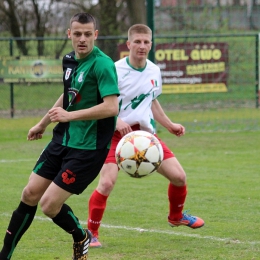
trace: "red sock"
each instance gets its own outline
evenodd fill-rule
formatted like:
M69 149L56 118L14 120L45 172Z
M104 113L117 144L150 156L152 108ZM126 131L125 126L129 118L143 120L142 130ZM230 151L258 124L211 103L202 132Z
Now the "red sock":
M169 219L174 220L180 220L182 217L182 212L187 193L187 186L176 186L170 183L168 187L168 197L170 205L169 206Z
M105 196L100 193L96 190L92 193L92 194L89 201L89 210L88 225L88 229L92 232L93 236L98 237L98 230L100 226L103 215L104 212L106 207L106 203L108 196Z

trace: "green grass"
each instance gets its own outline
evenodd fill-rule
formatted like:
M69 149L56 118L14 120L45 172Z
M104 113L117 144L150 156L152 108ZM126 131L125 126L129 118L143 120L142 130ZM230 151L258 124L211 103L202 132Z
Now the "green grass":
M202 217L205 221L206 225L202 229L193 230L186 227L170 228L167 224L168 205L167 198L167 180L157 174L143 179L132 179L120 171L118 181L110 197L100 230L100 239L103 245L102 249L90 249L89 259L108 260L130 260L134 259L143 260L151 259L168 260L184 260L188 259L209 260L215 259L222 260L246 260L259 259L260 251L260 225L258 220L260 216L259 191L260 181L259 177L260 131L257 127L254 131L233 131L232 129L239 129L240 125L233 126L223 131L216 129L214 124L211 131L188 131L184 137L178 138L171 135L159 127L160 136L174 152L186 171L188 178L188 194L185 209L190 209L190 213ZM26 136L29 128L37 122L39 118L21 118L19 119L1 119L0 130L0 153L1 181L0 198L1 202L0 221L0 235L3 239L12 212L18 205L23 187L26 185L30 173L42 149L51 138L53 125L48 128L46 134L42 140L31 142L26 141ZM13 256L12 260L48 260L57 259L64 260L71 259L72 247L72 240L70 236L46 218L38 207L35 221L19 243ZM71 197L68 202L80 220L84 227L88 212L88 198L97 185L96 179L83 194ZM184 117L187 123L196 117L198 121L203 120L203 116L199 118L196 111L182 114L168 113L175 122ZM219 121L229 121L228 111L218 114ZM210 114L212 118L217 117L217 113ZM247 117L240 116L242 121ZM145 232L139 232L141 227Z

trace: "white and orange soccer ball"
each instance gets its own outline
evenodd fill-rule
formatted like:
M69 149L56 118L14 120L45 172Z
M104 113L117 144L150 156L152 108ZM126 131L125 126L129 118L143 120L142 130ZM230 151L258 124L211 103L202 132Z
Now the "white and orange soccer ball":
M117 164L119 167L121 169L130 176L136 178L140 178L148 176L159 168L163 159L163 150L161 145L158 139L152 134L145 131L139 130L137 131L133 131L122 137L117 146L115 155Z

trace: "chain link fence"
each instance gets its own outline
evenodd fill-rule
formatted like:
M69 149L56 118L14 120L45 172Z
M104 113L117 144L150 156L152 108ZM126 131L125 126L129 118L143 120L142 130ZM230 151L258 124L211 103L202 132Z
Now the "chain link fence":
M164 85L163 94L158 98L165 110L179 116L180 120L187 125L191 131L198 131L214 121L214 130L226 129L227 122L237 121L242 115L243 119L240 124L240 129L260 129L259 122L259 113L255 117L255 111L259 111L258 72L258 34L211 34L207 35L154 35L155 62L161 67ZM28 82L22 83L5 83L2 78L0 85L1 100L0 107L0 117L17 117L40 116L46 113L63 91L62 82L35 83ZM72 50L70 41L61 38L53 39L16 39L0 38L0 58L11 56L15 58L21 57L21 41L26 47L28 56L37 57L39 45L42 49L42 56L60 59L64 55ZM124 49L126 37L100 37L95 43L115 61L119 59L122 54L127 55L127 49ZM221 122L212 118L210 111L219 111L219 116L228 113L230 117ZM190 120L186 113L190 111L197 111L197 117ZM198 119L204 123L199 126ZM194 88L194 82L198 89ZM4 73L0 70L0 75Z

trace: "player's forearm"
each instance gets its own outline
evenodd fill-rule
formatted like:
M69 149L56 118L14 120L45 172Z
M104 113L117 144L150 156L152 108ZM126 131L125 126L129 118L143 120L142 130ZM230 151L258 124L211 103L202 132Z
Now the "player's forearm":
M63 94L61 94L61 95L54 104L53 107L63 107Z
M49 115L49 113L46 113L44 117L40 120L39 125L40 125L44 128L46 128L51 122ZM53 107L62 107L63 105L63 93L57 100L54 104Z
M166 128L169 128L171 126L172 122L165 114L162 114L154 117L155 121L156 121L161 125Z
M71 111L69 116L70 118L69 122L70 121L83 120L96 120L105 118L115 116L118 114L118 104L117 97L115 96L113 97L108 99L102 103L93 107L76 111Z
M157 100L154 100L152 104L152 111L155 121L156 121L164 127L167 128L172 124L171 120L168 117L163 110L160 104Z
M83 120L96 120L114 116L118 115L117 114L117 110L110 107L109 108L102 105L98 105L96 106L88 109L84 109L76 111L69 112L70 114L70 121Z

